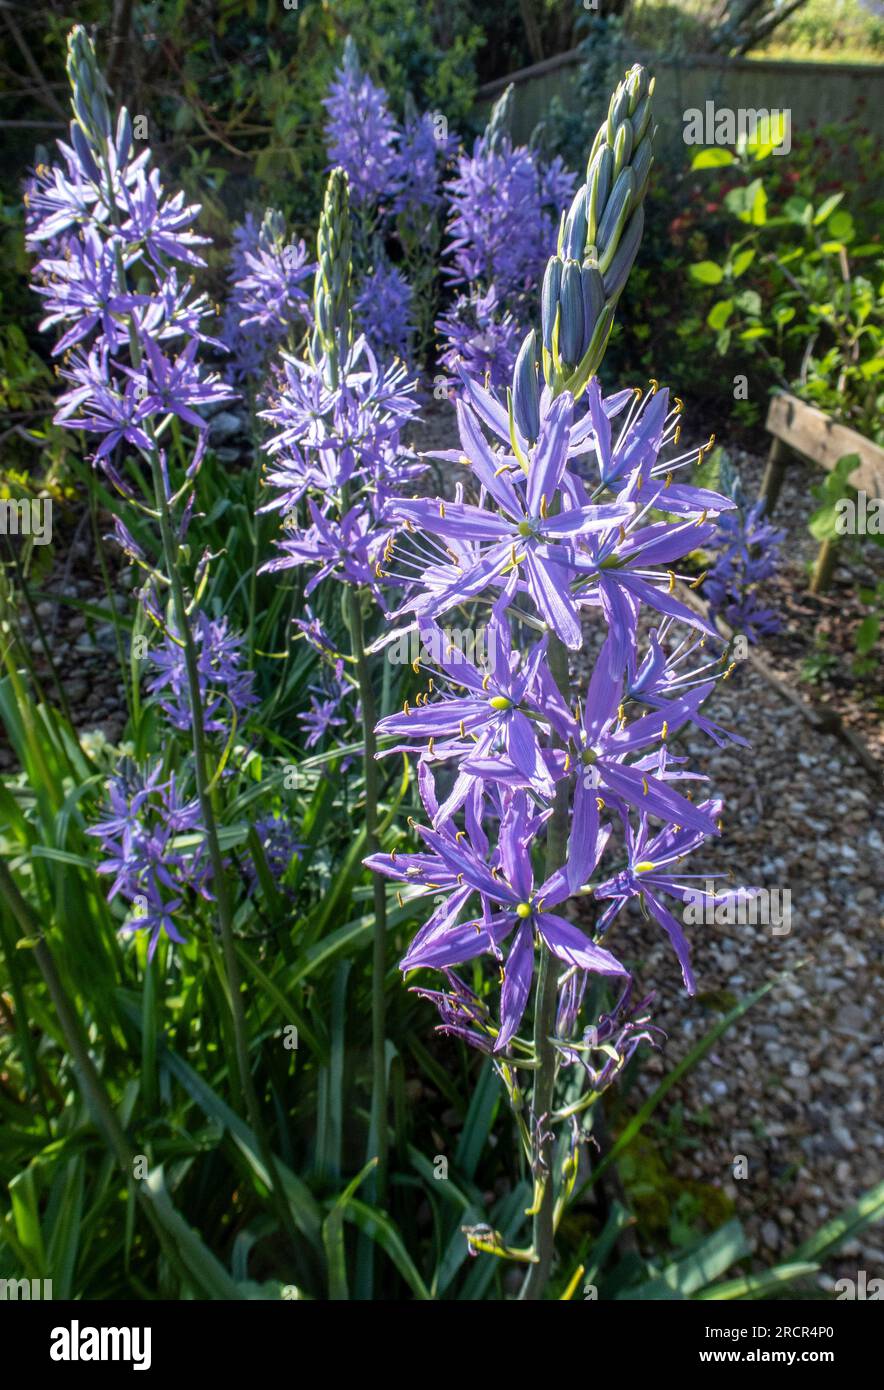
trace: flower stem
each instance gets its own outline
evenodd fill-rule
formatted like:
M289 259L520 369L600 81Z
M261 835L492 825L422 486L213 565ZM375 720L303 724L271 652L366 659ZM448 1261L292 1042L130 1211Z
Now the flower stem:
M378 1161L375 1178L375 1198L383 1201L386 1188L388 1147L385 1036L386 898L383 879L375 873L373 887L374 917L372 983L372 1090L371 1127L377 1149ZM378 794L375 733L376 715L374 693L365 648L360 590L354 585L347 585L347 617L360 697L364 747L366 851L370 855L378 853Z
M557 1066L555 1050L550 1040L555 1027L558 975L557 961L545 944L541 944L538 977L535 1000L534 1047L539 1066L536 1072L532 1097L534 1189L532 1247L537 1260L530 1266L519 1295L521 1300L541 1299L548 1278L554 1253L554 1187L552 1169L554 1142L547 1123L553 1107ZM550 875L565 863L569 821L568 779L564 778L557 784L553 812L547 825L546 874ZM568 659L565 647L554 633L550 635L548 651L549 668L564 699L568 693Z
M239 965L236 952L230 896L209 783L207 754L197 657L178 564L178 557L158 451L154 446L151 461L156 502L159 517L165 565L170 582L176 626L183 645L192 719L192 741L197 792L212 872L212 885L215 897L227 982L227 990L235 1043L235 1078L239 1095L244 1102L250 1125L256 1137L267 1174L269 1186L282 1226L293 1246L297 1246L297 1237L272 1151L263 1124L251 1070Z

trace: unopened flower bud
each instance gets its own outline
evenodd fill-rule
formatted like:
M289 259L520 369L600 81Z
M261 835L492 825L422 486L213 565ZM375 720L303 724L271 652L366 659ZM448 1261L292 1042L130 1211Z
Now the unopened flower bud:
M523 435L532 445L540 435L540 395L537 369L536 348L536 334L533 329L525 338L514 367L512 395L514 419Z

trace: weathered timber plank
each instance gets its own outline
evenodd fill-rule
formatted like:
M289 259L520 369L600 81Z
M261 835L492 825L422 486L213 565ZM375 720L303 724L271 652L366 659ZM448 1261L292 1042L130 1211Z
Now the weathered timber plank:
M849 428L834 421L823 412L787 393L777 393L771 398L766 424L767 430L804 457L830 471L835 467L839 459L848 454L857 454L861 462L848 479L854 487L876 497L884 496L884 449Z

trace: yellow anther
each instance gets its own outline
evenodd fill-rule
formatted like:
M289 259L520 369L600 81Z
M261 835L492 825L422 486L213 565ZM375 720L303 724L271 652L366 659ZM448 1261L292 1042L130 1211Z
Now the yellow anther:
M704 509L701 514L699 518L696 520L695 525L700 526L704 524L706 520L708 513L707 509Z
M668 736L669 727L668 725L668 721L664 720L663 725L661 731L661 738L664 742Z
M642 782L643 795L648 795L649 789L648 779L645 777L643 777Z
M684 409L684 404L681 398L677 397L673 398L676 408L677 413L682 413Z
M668 589L669 595L673 593L675 585L675 575L674 571L670 570L669 573L669 582Z
M680 440L681 430L681 424L679 423L676 427L673 438L674 445L678 445Z
M408 700L406 699L403 705L403 711L408 717L412 713Z
M653 861L641 861L635 865L635 872L640 873L652 871L655 866Z
M412 663L412 668L415 673L419 673L420 667L420 663L417 657Z
M430 736L428 743L428 753L433 756L434 750L434 737Z
M596 800L598 810L601 811L605 809L605 803L602 797L597 797Z
M540 514L541 518L546 518L548 514L546 495L542 494L540 501Z
M463 740L466 736L464 721L461 719L459 726L460 736Z
M444 502L440 501L439 506L439 512L440 518L445 519L445 507Z
M671 485L673 480L673 475L671 471L667 473L664 485L664 489L668 489Z
M652 388L652 394L656 394L656 393L659 388L659 384L657 380L652 378L648 380Z

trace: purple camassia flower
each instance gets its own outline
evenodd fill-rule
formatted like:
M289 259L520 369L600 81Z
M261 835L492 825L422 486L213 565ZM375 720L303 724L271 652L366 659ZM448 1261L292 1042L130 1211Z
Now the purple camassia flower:
M136 910L122 930L151 932L147 958L152 959L161 931L178 944L185 940L175 924L174 915L187 907L187 894L194 893L205 900L212 900L208 887L212 869L203 843L185 853L175 847L175 838L200 831L199 800L184 801L173 771L164 781L160 764L144 772L126 759L109 782L109 816L88 829L88 833L100 838L106 858L98 865L98 873L115 875L108 896L109 902L119 895Z
M453 284L466 285L477 282L487 289L493 285L502 301L527 294L538 284L550 255L554 254L558 227L558 210L570 202L575 179L558 162L545 171L534 153L526 147L515 147L505 138L496 149L489 148L483 136L475 143L472 155L462 154L458 160L456 174L444 185L452 210L448 229L452 237L447 249L451 264L446 272Z
M443 199L439 181L440 167L454 152L458 144L454 136L440 134L436 120L431 112L406 120L399 144L399 158L397 172L398 189L393 202L393 212L414 215L422 211L431 212L441 206Z
M462 366L472 377L493 385L507 385L524 332L528 296L536 289L555 246L560 208L571 201L574 179L557 158L547 167L526 147L513 147L508 137L492 147L485 135L476 142L472 156L461 154L456 174L444 185L453 210L448 229L452 237L446 252L453 263L444 271L455 286L468 285L469 294L460 295L436 326L446 346L440 361L452 371Z
M673 626L673 620L667 617L659 627L648 632L648 649L640 663L637 656L637 642L631 641L628 646L625 691L631 698L655 708L665 710L673 699L718 678L726 678L728 670L722 668L728 653L706 658L704 650L707 642L707 635L683 637L668 654L663 645ZM692 723L705 732L721 747L730 742L748 748L747 740L715 723L695 710L691 716ZM698 665L689 665L696 653L704 653Z
M595 897L611 900L598 923L598 934L604 934L629 898L639 897L666 932L679 960L686 989L692 995L697 989L690 961L690 948L681 925L663 902L663 894L690 903L699 895L715 906L754 895L760 890L743 888L710 894L704 889L691 888L684 880L712 877L707 874L685 874L678 867L686 856L701 846L706 836L705 830L668 822L661 831L651 831L646 814L639 815L637 832L625 814L619 813L624 830L628 861L626 868L595 888ZM711 799L701 803L695 810L712 820L718 820L724 803Z
M773 609L760 607L755 587L772 577L779 564L779 553L786 534L765 522L765 506L762 500L746 512L739 509L719 519L718 532L710 548L718 555L704 581L702 592L716 613L720 613L735 631L743 634L754 644L761 637L775 634L782 626L779 617Z
M127 247L146 252L158 267L171 260L201 267L205 262L195 249L209 240L189 230L200 212L199 205L185 206L183 191L170 197L163 192L158 170L146 170L152 155L148 148L135 156L129 113L121 107L115 135L103 143L107 169L99 168L76 122L71 122L71 144L56 141L65 168L40 166L28 193L29 223L27 240L30 251L38 252L41 245L81 228L96 228L103 236L118 235Z
M37 290L47 303L45 326L67 325L55 352L80 348L61 372L72 388L59 399L56 423L104 436L95 457L119 485L121 481L110 458L116 444L121 442L150 455L153 417L176 415L194 427L203 441L207 424L196 408L232 398L215 376L203 374L196 357L200 342L214 342L199 326L210 309L206 297L191 295L189 286L180 284L174 262L194 267L204 263L196 249L207 240L189 230L200 208L184 206L183 195L165 196L157 171L148 172L149 150L135 156L128 112L121 110L115 136L92 135L92 144L74 122L70 145L58 142L64 168L39 169L28 191L28 247L37 254L46 249L34 272ZM158 344L168 338L185 339L173 359L165 357ZM133 293L124 282L127 271L138 279L139 293ZM194 457L202 458L200 443Z
M658 1049L665 1035L661 1029L651 1024L647 1010L653 999L651 995L636 1003L632 1002L634 983L630 977L610 1013L602 1013L594 1026L585 1030L579 1043L556 1041L555 1046L564 1064L582 1066L591 1090L597 1094L605 1090L625 1067L642 1041ZM556 1031L567 1039L572 1033L577 1018L569 997L571 981L579 981L584 988L587 977L574 972L561 992L561 997ZM604 1060L600 1066L593 1067L592 1055L595 1051L602 1053Z
M501 308L496 289L493 285L484 295L475 290L469 295L459 295L448 311L436 321L436 330L447 345L439 361L451 372L484 382L486 386L500 387L509 384L523 334L519 325L511 313Z
M358 63L345 63L336 72L324 102L328 117L326 131L330 168L341 166L348 175L351 201L356 207L386 204L391 207L400 192L401 159L398 145L399 133L396 123L387 106L386 92L359 70Z
M298 629L298 636L303 637L324 662L332 667L339 680L343 672L343 658L334 642L308 604L305 605L306 619L292 618L292 625Z
M249 213L243 224L235 229L229 276L230 290L224 316L224 341L231 354L230 374L238 383L260 375L266 368L268 356L299 326L311 322L312 313L309 295L301 286L315 271L315 263L308 262L305 242L286 243L280 216L269 211L259 226Z
M527 477L514 456L493 453L469 404L457 401L458 422L463 450L492 506L413 499L392 502L387 512L392 519L443 537L468 537L490 543L474 566L436 596L428 615L433 616L472 596L517 569L543 618L567 645L575 649L581 642L578 609L570 594L570 580L576 572L573 557L577 540L593 532L614 533L633 515L634 506L618 502L559 508L560 501L566 501L561 486L568 460L574 401L566 391L549 406L542 418L541 432Z
M325 578L332 577L342 582L376 588L377 568L383 555L388 534L375 526L368 512L356 504L339 521L322 513L312 497L306 502L312 525L278 541L279 556L265 563L260 572L276 572L311 564L320 566L305 584L304 596L308 598Z
M622 811L629 807L690 828L705 836L717 833L714 820L666 784L673 774L654 775L660 761L658 750L661 741L695 718L696 707L710 694L715 682L708 682L667 703L665 709L647 714L629 724L623 711L623 671L615 663L617 644L615 637L608 636L597 659L580 719L574 723L571 732L583 770L576 780L567 874L573 892L582 885L596 866L600 811L609 805ZM627 764L626 757L653 747L656 751Z
M459 758L460 765L451 795L434 816L434 824L449 820L466 799L476 781L533 787L540 795L553 795L556 769L550 755L546 760L537 734L553 725L559 733L567 732L571 716L563 701L550 690L545 665L547 638L543 638L521 660L513 650L510 624L504 610L510 596L506 592L494 611L487 629L488 669L482 670L459 651L437 659L438 668L467 695L440 698L379 721L377 734L417 740L434 759ZM422 633L426 644L441 653L444 645L443 634ZM413 750L413 742L385 749L384 754Z
M242 669L242 637L230 631L227 616L215 621L200 610L192 623L205 731L227 735L234 714L240 721L258 701L253 689L255 673ZM151 662L156 671L148 683L149 693L159 697L159 704L175 728L185 732L191 729L193 720L183 648L175 633L170 631L164 635L162 643L151 651Z
M549 911L571 895L565 874L560 869L535 889L530 847L536 827L525 792L513 793L501 818L498 843L490 863L462 837L419 827L422 837L454 884L444 917L439 910L415 939L399 966L404 972L424 965L445 970L489 951L500 958L502 942L515 930L515 936L503 972L500 1012L501 1027L493 1050L503 1050L517 1031L525 1009L533 975L535 938L539 938L559 960L580 970L615 976L626 976L624 967L571 922ZM382 873L401 876L392 856L376 855L366 862ZM451 924L460 916L473 893L479 896L482 914L458 925Z
M129 341L125 318L136 306L150 303L150 296L133 294L121 289L117 259L119 241L104 242L94 228L86 227L78 237L69 238L61 258L45 257L39 265L44 282L34 287L44 299L47 313L39 325L41 332L67 322L73 324L53 348L53 356L62 354L98 329L110 351ZM138 260L137 255L122 263L126 269Z
M396 356L407 362L409 354L409 342L414 326L411 319L412 293L411 287L400 271L388 261L382 261L364 278L354 304L355 318L372 349L380 359Z
M401 429L418 411L414 396L416 381L410 380L403 364L385 369L363 338L353 346L339 386L328 388L320 366L282 353L282 367L273 398L261 416L279 429L264 448L273 461L265 480L279 494L261 509L290 513L311 489L325 499L330 491L338 491L351 481L364 482L374 491L377 510L381 509L386 488L418 476L424 468L400 442Z
M342 701L352 694L352 687L338 677L331 682L330 686L310 686L310 709L299 714L298 719L307 733L306 746L312 748L336 728L345 727L349 721L341 712Z
M622 392L576 421L572 397L565 391L553 401L545 388L539 401L540 435L532 449L514 424L512 437L506 410L492 394L464 378L466 399L458 403L462 452L447 451L435 457L469 463L481 484L483 505L476 507L418 500L393 502L387 512L391 518L447 538L457 533L492 543L474 564L422 610L432 617L457 601L479 593L488 583L500 583L507 570L515 569L545 621L572 650L581 644L579 606L601 606L610 621L615 619L623 649L616 658L623 662L635 629L640 600L717 638L715 628L670 594L675 577L668 564L700 546L716 529L706 516L734 506L729 498L704 489L679 486L677 503L681 517L677 523L640 524L653 505L665 510L672 488L654 472L664 438L655 417L646 411L626 421L623 453L632 461L632 472L614 481L615 501L596 503L601 484L591 494L573 464L597 445L600 431L630 398ZM480 419L504 445L489 446L479 426Z
M205 377L197 358L200 343L192 338L173 361L165 356L153 340L144 338L142 368L122 367L122 371L135 383L146 415L174 414L200 431L205 431L206 422L196 411L194 407L220 403L231 399L231 391L215 376Z

